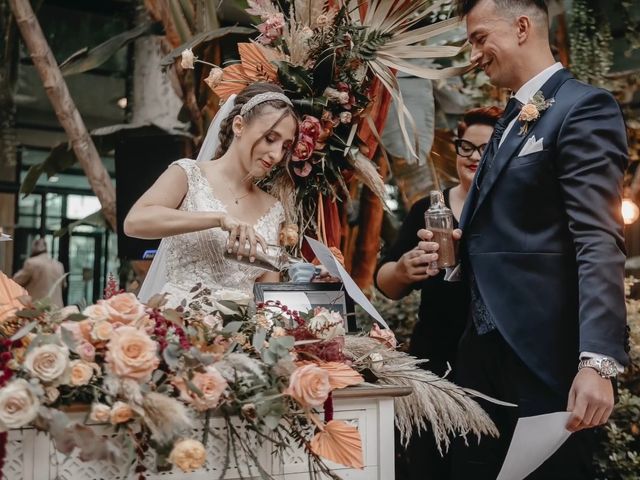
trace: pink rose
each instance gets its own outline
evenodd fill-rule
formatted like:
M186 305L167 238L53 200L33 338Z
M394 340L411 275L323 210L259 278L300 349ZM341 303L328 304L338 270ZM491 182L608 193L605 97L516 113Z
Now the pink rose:
M95 358L96 351L94 346L88 342L81 342L76 348L77 352L81 359L87 362L93 362Z
M103 302L105 303L109 313L109 319L112 323L116 322L120 322L126 325L131 324L145 315L145 309L144 305L140 303L134 294L130 293L122 293L114 296Z
M113 331L110 340L107 345L106 361L109 370L117 376L132 379L142 383L149 380L153 371L158 367L159 363L157 343L150 338L145 332L131 326L123 326Z
M277 13L268 17L264 23L260 24L256 27L262 35L262 43L268 44L280 37L282 34L283 28L285 24L285 19L283 13Z
M384 344L391 349L395 349L397 345L397 341L395 336L392 330L388 329L381 329L377 323L374 323L373 327L369 333L369 336L379 341Z
M322 128L321 122L315 117L309 115L305 115L302 120L300 127L300 133L311 138L315 144L321 132Z
M284 393L289 395L294 398L297 402L306 407L317 407L322 406L328 397L331 390L328 372L313 364L309 364L297 368L292 374L289 381L289 386Z

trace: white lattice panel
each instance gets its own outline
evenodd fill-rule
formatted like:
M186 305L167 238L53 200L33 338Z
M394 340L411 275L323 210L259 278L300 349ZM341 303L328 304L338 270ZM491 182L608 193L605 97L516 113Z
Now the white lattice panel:
M2 480L137 480L136 475L132 473L125 459L116 465L105 462L81 462L74 453L68 457L59 453L54 447L48 436L31 429L10 432L5 465ZM378 399L336 400L334 418L350 421L359 428L363 444L365 469L360 471L347 469L341 466L329 464L344 480L387 480L393 477L393 400L389 398ZM186 474L176 471L153 473L155 460L152 451L144 463L150 468L145 478L152 480L232 480L242 478L260 478L258 471L248 457L239 451L237 459L232 456L229 460L229 467L223 475L223 467L228 449L227 430L223 419L211 419L209 427L215 435L209 434L207 445L207 461L204 468L191 474ZM302 451L291 450L282 457L273 455L273 446L268 442L261 445L254 434L245 430L241 422L237 421L234 426L244 438L249 438L250 447L266 470L276 478L283 480L305 480L309 478L307 457ZM202 438L202 426L193 432L193 438ZM102 426L93 426L97 431L112 435ZM83 416L76 418L81 421Z

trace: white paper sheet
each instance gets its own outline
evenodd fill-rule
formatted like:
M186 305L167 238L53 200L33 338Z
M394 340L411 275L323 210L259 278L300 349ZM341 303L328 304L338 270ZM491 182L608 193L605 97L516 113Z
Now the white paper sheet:
M554 453L558 450L571 434L565 427L571 415L571 412L558 412L549 414L519 418L505 461L496 480L522 480L536 469Z
M361 306L368 313L385 328L389 328L388 325L375 308L369 301L350 276L327 247L318 241L307 236L305 238L318 259L331 275L340 278L344 285L345 290L353 300Z
M12 237L10 235L2 233L0 233L0 242L9 241L13 240L12 239Z

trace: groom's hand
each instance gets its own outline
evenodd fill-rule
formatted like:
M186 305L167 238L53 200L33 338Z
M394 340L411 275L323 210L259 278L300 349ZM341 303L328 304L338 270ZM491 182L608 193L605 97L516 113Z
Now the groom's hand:
M607 422L614 406L614 396L612 383L610 379L602 378L593 368L583 368L577 372L570 390L567 408L572 414L566 426L567 430L574 432L588 428L592 428Z

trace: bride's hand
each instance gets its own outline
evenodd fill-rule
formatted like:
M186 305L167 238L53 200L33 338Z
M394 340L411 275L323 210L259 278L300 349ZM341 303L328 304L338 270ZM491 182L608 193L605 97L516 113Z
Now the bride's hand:
M266 241L256 232L252 226L247 223L242 222L228 214L224 214L220 220L220 227L229 233L229 239L226 247L228 252L237 254L239 261L243 256L247 256L247 241L249 244L248 254L250 261L254 262L257 249L257 245L261 244L262 250L266 252L267 246Z

